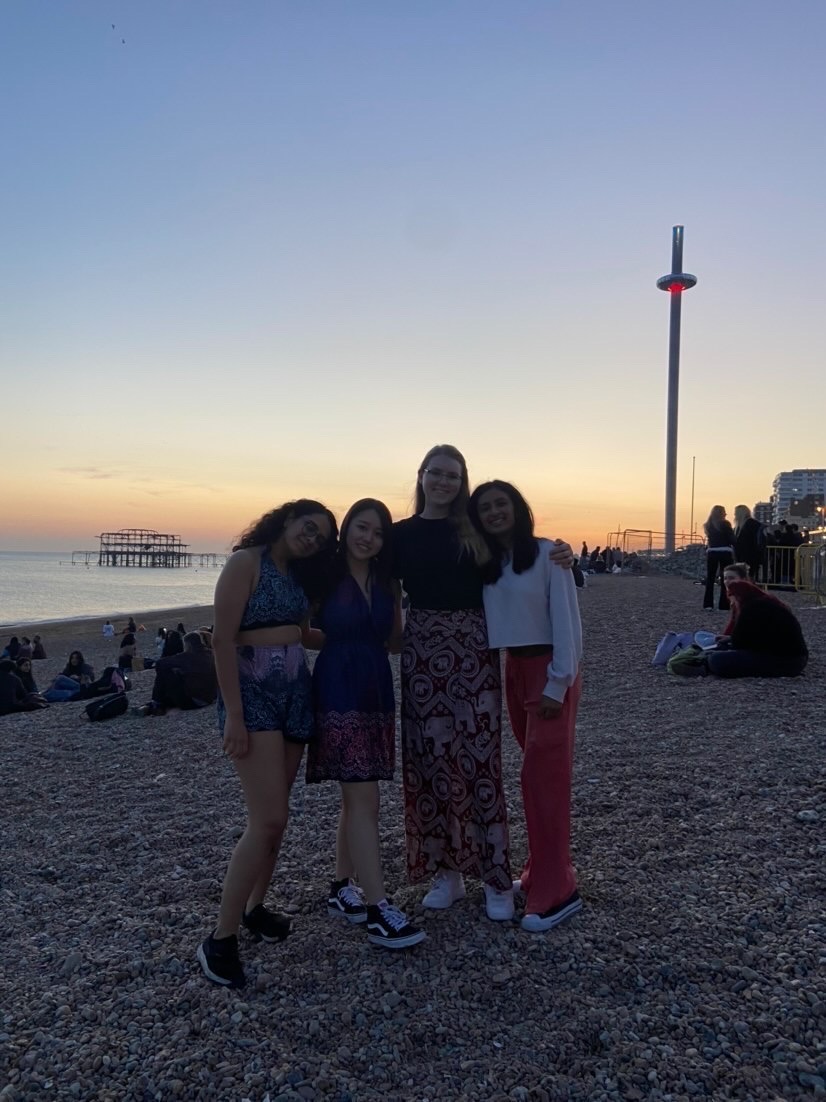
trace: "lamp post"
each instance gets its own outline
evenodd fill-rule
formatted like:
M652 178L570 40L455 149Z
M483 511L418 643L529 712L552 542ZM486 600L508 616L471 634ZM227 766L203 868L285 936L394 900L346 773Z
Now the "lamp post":
M676 513L677 448L681 306L681 293L697 283L696 277L682 271L683 238L684 226L674 226L672 232L672 272L657 279L657 287L670 293L670 324L667 414L665 509L665 552L669 553L675 551Z

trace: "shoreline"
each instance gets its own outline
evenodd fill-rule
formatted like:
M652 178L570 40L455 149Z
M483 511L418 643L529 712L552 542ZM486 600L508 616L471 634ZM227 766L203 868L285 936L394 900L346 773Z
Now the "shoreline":
M158 621L157 626L167 626L168 619L187 620L197 619L201 622L212 622L213 604L199 604L142 610L116 612L39 620L26 620L0 623L0 633L12 635L23 632L28 633L62 632L68 629L82 631L94 625L99 627L107 620L127 620L131 614L137 622Z

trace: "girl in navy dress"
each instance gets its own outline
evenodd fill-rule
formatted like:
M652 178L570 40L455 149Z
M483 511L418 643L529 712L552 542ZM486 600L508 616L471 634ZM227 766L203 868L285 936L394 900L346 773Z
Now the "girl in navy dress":
M404 948L422 942L426 934L412 926L403 912L386 901L381 863L378 819L380 803L379 780L392 780L395 762L395 698L388 652L399 653L402 631L400 586L390 578L392 521L386 505L372 498L356 502L344 518L330 592L319 610L318 624L325 638L313 672L316 737L308 748L307 783L335 780L341 785L342 802L337 835L335 880L330 885L327 911L354 924L364 924L369 942L388 948Z

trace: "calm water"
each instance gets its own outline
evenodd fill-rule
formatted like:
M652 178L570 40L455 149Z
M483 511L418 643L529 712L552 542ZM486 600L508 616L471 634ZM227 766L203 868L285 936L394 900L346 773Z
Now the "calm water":
M212 603L215 584L220 571L219 567L196 567L175 569L115 568L79 565L59 565L71 560L71 552L0 552L0 625L19 623L34 624L38 622L99 615L105 618L135 614L152 609L175 608Z

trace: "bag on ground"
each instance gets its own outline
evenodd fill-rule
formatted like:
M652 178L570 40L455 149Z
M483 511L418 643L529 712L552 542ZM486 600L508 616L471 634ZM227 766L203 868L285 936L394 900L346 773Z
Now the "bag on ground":
M707 656L704 649L694 643L677 651L669 660L667 664L668 672L676 675L690 677L705 676L708 672Z
M128 706L128 699L125 693L116 693L94 700L86 706L85 711L89 720L94 722L101 721L116 717L126 713Z
M688 646L694 642L694 635L690 632L680 632L668 631L663 637L658 644L651 664L656 667L665 667L672 656L680 650Z

